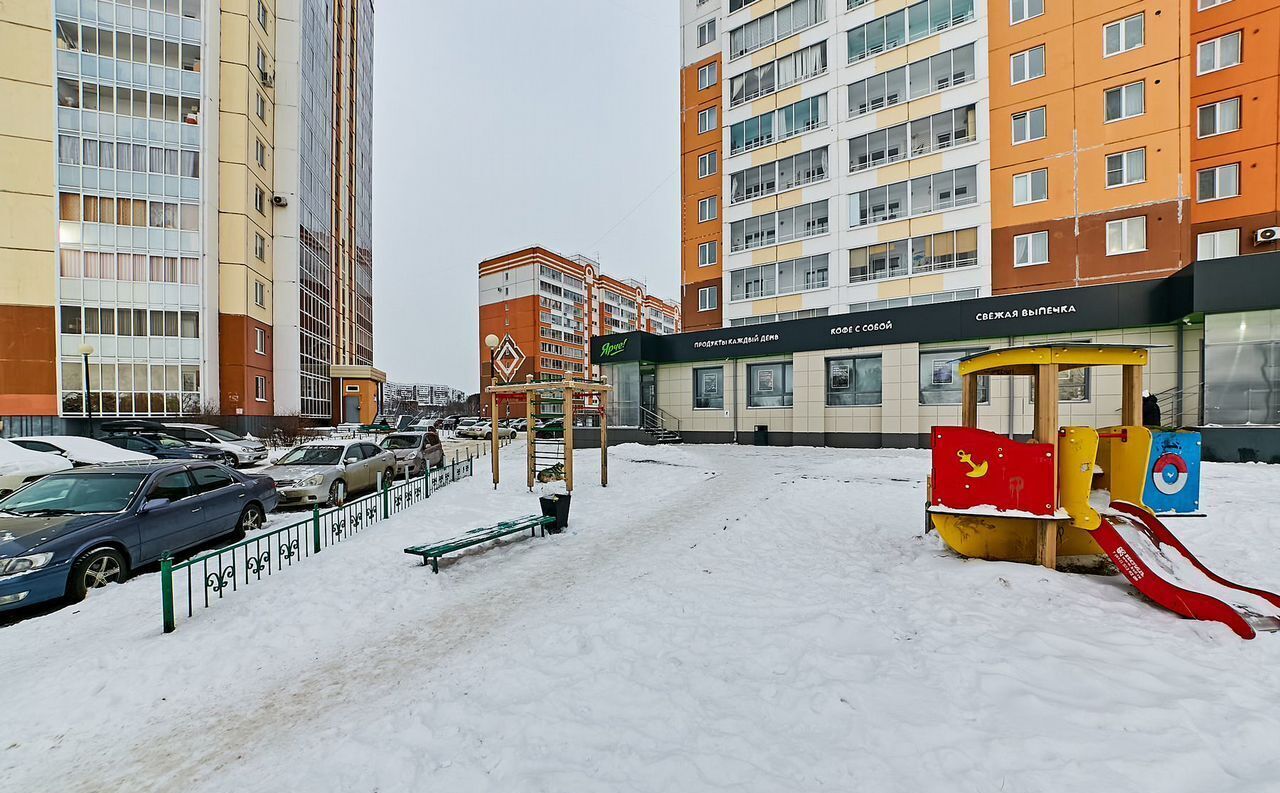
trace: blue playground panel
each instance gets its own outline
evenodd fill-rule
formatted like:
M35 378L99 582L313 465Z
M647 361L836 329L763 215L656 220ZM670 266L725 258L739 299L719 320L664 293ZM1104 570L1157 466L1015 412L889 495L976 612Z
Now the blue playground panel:
M1153 432L1151 457L1148 462L1148 474L1143 497L1144 503L1157 514L1183 514L1199 512L1201 445L1201 433L1188 431L1172 432Z

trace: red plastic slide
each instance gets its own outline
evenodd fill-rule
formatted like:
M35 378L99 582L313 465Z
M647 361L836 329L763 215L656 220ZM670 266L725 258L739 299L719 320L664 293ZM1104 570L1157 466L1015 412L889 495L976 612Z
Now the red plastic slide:
M1188 618L1223 622L1244 639L1253 639L1258 631L1280 631L1280 595L1235 584L1208 570L1155 516L1129 503L1116 501L1102 517L1102 525L1092 535L1121 571L1137 589L1154 602Z

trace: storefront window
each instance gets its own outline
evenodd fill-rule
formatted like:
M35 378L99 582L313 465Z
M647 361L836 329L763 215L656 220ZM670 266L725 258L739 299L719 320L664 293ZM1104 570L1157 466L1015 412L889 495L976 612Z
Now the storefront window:
M608 398L607 407L607 418L610 426L629 427L639 427L640 387L640 366L638 362L601 365L601 370L613 389Z
M829 359L827 363L826 382L826 405L831 406L874 405L881 404L882 380L882 357L877 355L869 357Z
M1205 322L1204 421L1209 424L1231 425L1280 423L1280 311L1259 311L1206 316Z
M693 388L695 409L715 409L722 410L724 406L723 367L713 367L709 368L698 368L693 370L694 383Z
M793 366L791 362L781 363L755 364L747 366L748 382L748 407L790 407L793 403Z
M962 379L958 370L959 359L986 350L984 348L924 352L920 354L919 365L920 405L957 405L962 403ZM978 402L983 403L989 402L989 377L983 376L978 378Z

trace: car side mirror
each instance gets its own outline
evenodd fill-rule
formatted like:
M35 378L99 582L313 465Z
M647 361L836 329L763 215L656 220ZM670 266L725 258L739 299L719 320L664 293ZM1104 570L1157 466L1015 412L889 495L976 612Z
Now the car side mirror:
M343 461L347 464L357 463L359 458L354 456L348 457Z
M152 512L167 506L172 502L167 498L155 498L148 499L144 502L139 510L140 514Z

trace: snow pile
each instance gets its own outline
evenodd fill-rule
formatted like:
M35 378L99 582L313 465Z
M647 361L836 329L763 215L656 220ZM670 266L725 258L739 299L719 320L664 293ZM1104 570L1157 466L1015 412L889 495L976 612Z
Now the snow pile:
M400 791L968 791L1274 791L1280 772L1280 636L1242 642L1223 625L1182 620L1142 600L1122 578L1051 573L1033 566L961 560L923 532L927 454L921 452L623 446L610 454L610 488L596 486L598 452L577 455L570 529L564 534L471 550L433 575L401 550L539 509L524 487L519 446L505 452L505 482L493 492L482 460L475 475L290 571L244 589L162 637L155 575L109 589L80 606L0 629L6 697L0 722L0 789L7 791ZM1211 568L1230 578L1276 588L1275 527L1280 501L1280 467L1205 465L1206 519L1181 521L1174 528Z

